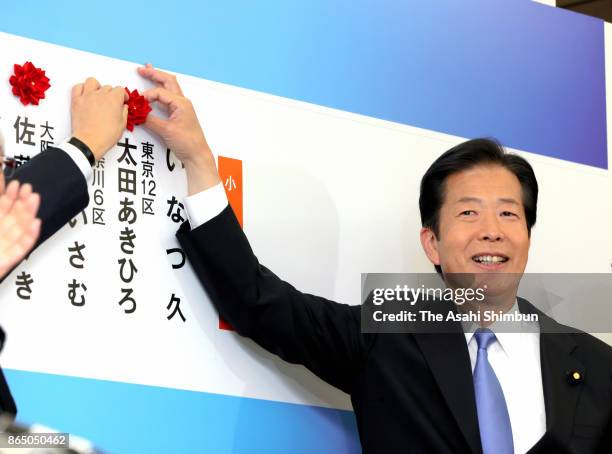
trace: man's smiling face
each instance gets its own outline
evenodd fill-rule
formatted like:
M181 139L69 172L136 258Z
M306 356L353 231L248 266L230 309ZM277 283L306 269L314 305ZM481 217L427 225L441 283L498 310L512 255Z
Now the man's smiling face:
M444 198L439 214L439 231L437 237L428 227L421 230L421 238L426 254L432 263L441 266L443 273L481 273L486 272L523 273L527 263L530 242L522 196L521 184L514 174L500 165L486 164L477 166L449 175L444 182Z

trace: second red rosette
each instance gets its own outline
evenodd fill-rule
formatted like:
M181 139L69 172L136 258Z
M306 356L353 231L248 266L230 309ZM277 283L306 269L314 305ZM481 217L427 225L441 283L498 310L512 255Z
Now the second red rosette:
M142 124L146 121L148 114L152 109L149 103L144 96L143 96L136 90L130 91L126 86L125 89L129 96L129 98L126 102L128 109L127 129L130 131L134 131L134 126Z

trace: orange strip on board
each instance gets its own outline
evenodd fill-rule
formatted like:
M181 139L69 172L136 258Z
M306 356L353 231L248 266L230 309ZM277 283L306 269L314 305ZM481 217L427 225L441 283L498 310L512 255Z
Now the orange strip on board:
M218 169L229 203L235 214L242 228L243 226L243 193L242 162L241 160L218 156Z
M241 160L219 156L218 159L218 171L221 179L230 205L236 216L241 227L243 227L243 189L242 164ZM234 330L231 325L224 320L219 315L219 329L230 330Z

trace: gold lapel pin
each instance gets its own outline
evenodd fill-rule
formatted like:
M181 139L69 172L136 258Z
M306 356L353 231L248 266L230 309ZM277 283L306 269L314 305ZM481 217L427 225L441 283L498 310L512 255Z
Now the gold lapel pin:
M579 371L574 371L568 372L567 376L568 376L569 383L572 385L576 385L580 383L583 379L583 374Z

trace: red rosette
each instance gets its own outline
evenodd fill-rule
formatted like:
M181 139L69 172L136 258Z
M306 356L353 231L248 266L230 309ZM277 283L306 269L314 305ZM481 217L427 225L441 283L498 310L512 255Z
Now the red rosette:
M125 103L128 107L128 111L127 128L129 131L133 131L135 125L143 124L146 120L148 114L152 109L145 97L138 93L138 90L130 91L126 86L125 89L129 96L129 98Z
M10 77L9 81L12 87L12 93L19 98L23 105L33 104L38 105L40 100L45 98L45 91L50 87L49 78L45 75L45 71L35 67L29 60L22 65L14 64L14 74Z

